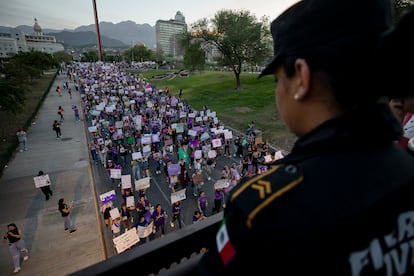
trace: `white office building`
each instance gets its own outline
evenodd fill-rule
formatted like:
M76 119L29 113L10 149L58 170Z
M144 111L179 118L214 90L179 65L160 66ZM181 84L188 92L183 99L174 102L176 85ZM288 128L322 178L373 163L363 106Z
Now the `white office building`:
M16 54L20 52L37 51L52 54L60 51L64 51L64 48L62 44L57 42L55 37L50 35L44 35L41 28L36 19L35 18L34 30L34 34L28 34L16 28L10 28L8 33L0 33L0 58L6 58L11 57Z

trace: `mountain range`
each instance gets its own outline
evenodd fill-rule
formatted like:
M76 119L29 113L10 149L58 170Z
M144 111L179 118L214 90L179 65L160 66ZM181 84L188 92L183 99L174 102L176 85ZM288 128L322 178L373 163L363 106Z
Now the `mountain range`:
M148 24L137 24L132 21L124 21L116 24L109 22L100 22L99 25L100 30L102 47L107 48L128 48L140 43L143 43L147 48L154 49L156 44L155 31L155 27ZM95 24L88 25L83 25L72 30L68 29L61 30L51 29L41 29L44 34L55 36L57 41L62 43L65 48L81 48L96 45L96 35ZM20 25L14 28L19 29L28 34L34 33L33 26L24 25ZM0 32L10 32L10 28L8 27L0 26Z

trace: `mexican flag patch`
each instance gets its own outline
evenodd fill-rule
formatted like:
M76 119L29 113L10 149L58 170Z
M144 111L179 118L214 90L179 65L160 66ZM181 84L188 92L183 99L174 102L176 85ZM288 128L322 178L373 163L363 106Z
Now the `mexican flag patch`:
M225 220L224 220L216 236L216 240L218 251L224 264L225 265L226 265L233 259L236 254L236 252L233 246L230 241L228 234Z

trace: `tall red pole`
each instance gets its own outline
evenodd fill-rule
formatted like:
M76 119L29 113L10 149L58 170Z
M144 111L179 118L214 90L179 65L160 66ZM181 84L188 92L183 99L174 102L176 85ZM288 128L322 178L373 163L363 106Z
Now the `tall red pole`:
M96 4L96 0L93 0L94 15L95 19L96 33L97 37L98 49L98 57L99 61L103 61L103 56L101 44L101 40L99 27L99 23L97 11Z

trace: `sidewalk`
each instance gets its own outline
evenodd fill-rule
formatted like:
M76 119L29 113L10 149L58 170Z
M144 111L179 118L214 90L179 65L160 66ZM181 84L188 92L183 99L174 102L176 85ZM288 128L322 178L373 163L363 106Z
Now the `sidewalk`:
M89 160L89 151L87 145L85 128L83 122L75 122L72 104L76 104L81 111L80 97L79 92L75 91L71 100L66 90L62 90L62 96L58 96L55 90L57 85L63 87L64 76L58 76L38 115L34 124L27 130L28 136L27 143L29 151L17 152L15 157L8 165L0 181L0 234L7 232L7 224L14 223L23 231L24 237L29 253L29 260L21 263L21 271L16 275L66 275L106 259L103 238L101 231L101 216L96 205L97 195L95 191L93 175ZM58 210L58 201L63 196L68 203L74 200L74 208L72 212L72 219L77 229L74 233L65 232L61 215ZM41 190L35 187L33 179L41 169L50 176L53 195L47 202ZM1 244L0 257L0 275L11 275L14 269L13 262L7 244ZM58 106L62 106L65 111L65 120L61 123L62 137L59 141L51 127L54 120L59 120Z

